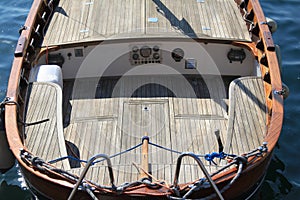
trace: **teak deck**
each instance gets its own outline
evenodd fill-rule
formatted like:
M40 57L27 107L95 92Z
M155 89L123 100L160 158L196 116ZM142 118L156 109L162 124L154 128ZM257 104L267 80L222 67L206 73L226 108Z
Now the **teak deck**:
M212 38L230 40L251 41L247 27L240 14L240 10L234 1L222 0L214 1L216 0L83 0L60 0L59 4L55 11L42 46L48 46L78 42L125 38L144 38L159 37L167 35L171 37Z
M197 154L204 154L218 151L218 144L214 131L219 130L226 153L241 154L257 148L263 141L266 110L264 99L263 85L261 78L251 77L236 79L228 87L228 84L232 78L223 78L209 77L205 78L195 77L180 78L171 76L156 76L128 77L124 76L120 79L116 77L99 79L82 79L65 81L63 90L64 94L63 109L64 117L64 138L66 142L65 146L69 155L87 160L95 154L102 153L110 155L123 151L140 143L142 137L146 134L150 137L150 141L156 144L182 152L193 152ZM64 156L57 153L64 146L56 144L58 132L48 132L54 129L56 125L51 119L56 117L51 107L45 110L45 99L56 98L46 83L34 83L29 95L30 100L27 112L27 123L49 118L49 121L31 126L26 129L27 138L25 144L34 154L48 160ZM153 146L149 146L149 162L151 174L158 179L163 179L170 183L174 177L176 161L178 154L168 152ZM141 166L141 147L112 159L117 184L138 180L140 169L134 166ZM193 181L197 177L203 177L202 172L192 160L185 160L179 181L186 182ZM105 161L93 167L86 177L102 184L108 184L109 180L107 174ZM79 174L82 169L80 163L73 161L70 164L73 172ZM219 161L217 166L211 165L203 159L210 173L221 167L223 163ZM54 142L46 148L39 149L39 144L43 144L47 141ZM165 88L179 88L175 94ZM46 91L41 95L35 95L40 91ZM51 134L54 139L48 140ZM229 104L227 93L229 89ZM35 120L30 116L36 116ZM191 86L192 90L186 89Z

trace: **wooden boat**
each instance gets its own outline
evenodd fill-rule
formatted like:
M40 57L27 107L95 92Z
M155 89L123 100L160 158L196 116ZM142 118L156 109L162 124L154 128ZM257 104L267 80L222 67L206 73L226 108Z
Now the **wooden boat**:
M248 198L257 190L266 172L275 145L280 135L283 118L283 89L280 74L280 67L270 29L272 24L267 22L258 0L184 0L113 0L34 0L33 4L25 24L20 31L20 36L16 49L7 91L7 96L1 105L5 107L5 127L9 147L18 162L28 185L37 195L52 199L133 199L137 198L160 199L223 199Z

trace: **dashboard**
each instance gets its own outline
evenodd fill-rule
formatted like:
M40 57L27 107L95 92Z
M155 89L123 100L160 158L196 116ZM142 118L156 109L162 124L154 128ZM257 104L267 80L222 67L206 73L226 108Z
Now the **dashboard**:
M254 57L250 51L229 44L203 43L182 40L174 41L165 40L161 39L156 41L142 40L136 41L124 41L119 42L104 41L100 45L65 48L49 54L48 61L51 56L55 56L54 64L60 61L64 61L62 65L63 75L66 79L104 76L116 76L149 74L174 74L178 73L182 74L235 75L241 76L252 75L256 75L257 71L257 66L254 61ZM38 64L44 64L46 58L40 59Z

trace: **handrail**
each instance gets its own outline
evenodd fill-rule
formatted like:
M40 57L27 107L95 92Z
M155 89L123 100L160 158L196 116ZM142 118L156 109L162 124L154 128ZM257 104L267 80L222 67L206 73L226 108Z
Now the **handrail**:
M108 155L104 154L99 154L95 155L89 159L85 167L72 191L68 198L68 200L72 200L79 187L82 182L82 181L86 175L91 165L93 164L94 160L98 159L99 158L103 158L107 160L108 169L111 183L113 189L114 188L115 188L114 182L114 178L113 174L111 161Z
M187 153L183 153L178 157L176 167L174 180L173 184L174 188L178 188L178 179L180 171L181 161L182 163L182 158L188 156L193 158L197 163L203 172L206 178L209 182L215 191L220 200L224 200L224 199L220 191L217 187L216 185L209 174L201 160L195 154L190 152L185 152Z

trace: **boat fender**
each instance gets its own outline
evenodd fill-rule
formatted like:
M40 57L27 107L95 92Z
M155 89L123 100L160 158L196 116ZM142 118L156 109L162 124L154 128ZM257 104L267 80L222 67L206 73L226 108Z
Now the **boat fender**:
M271 32L272 33L276 32L277 28L277 24L276 21L271 18L267 17L266 18L266 22L269 27L269 28Z
M276 90L275 89L274 94L281 95L282 95L285 100L289 95L289 89L287 85L282 82L282 89L280 90Z
M4 121L4 103L1 103L0 106L0 169L1 173L5 173L5 172L13 167L15 163L15 160L13 155L9 147L6 135Z
M284 99L287 99L289 95L290 91L288 86L284 83L282 83L282 88L283 94L282 94Z

